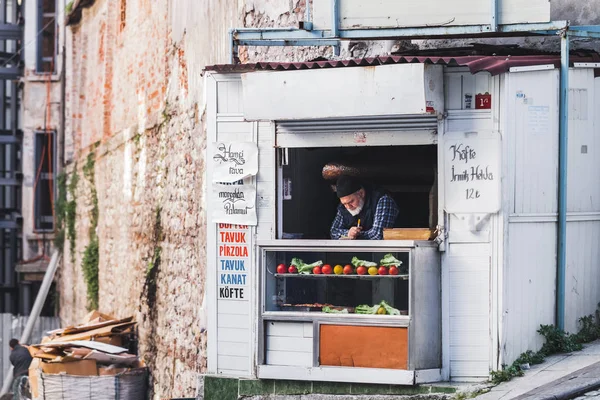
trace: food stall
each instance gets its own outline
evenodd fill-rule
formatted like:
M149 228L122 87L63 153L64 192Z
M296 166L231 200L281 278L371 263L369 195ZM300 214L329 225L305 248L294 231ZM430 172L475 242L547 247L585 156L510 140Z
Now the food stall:
M277 74L223 74L213 87L217 108L211 123L216 135L210 138L207 178L214 188L209 204L217 231L208 246L216 245L216 274L207 278L219 282L214 293L217 300L213 316L218 330L216 349L209 348L209 370L212 349L217 372L226 375L242 374L260 378L412 384L442 379L441 259L437 231L438 208L437 173L438 151L437 145L438 114L443 108L443 67L421 64L408 66L388 66L369 69L357 68L305 76L300 72L281 76L274 94L267 100L265 89L274 85L260 80L275 78ZM385 232L386 240L331 240L329 231L339 202L333 188L340 175L352 175L366 184L379 186L392 196L401 210L394 229ZM323 91L341 89L340 82L353 81L357 87L347 89L346 98L334 107L317 94L297 101L307 105L289 115L290 107L278 107L290 97L308 79ZM359 116L354 116L357 101L364 101Z
M456 58L383 57L342 62L268 63L211 67L206 70L207 110L207 160L206 171L208 223L206 292L208 373L229 377L318 381L414 384L444 380L481 380L525 351L540 345L535 329L554 320L555 239L556 181L558 122L558 58L551 56L502 58L484 56ZM339 202L331 186L342 173L389 191L400 211L394 230L386 233L384 241L330 240L329 231ZM583 68L570 72L581 87L598 87L593 70ZM593 164L585 136L570 162ZM581 132L593 132L592 101L583 99L588 111L577 125ZM580 89L572 94L590 100L589 93ZM584 225L596 216L577 216ZM530 237L537 237L538 246L530 246ZM543 293L547 301L538 301L536 293Z

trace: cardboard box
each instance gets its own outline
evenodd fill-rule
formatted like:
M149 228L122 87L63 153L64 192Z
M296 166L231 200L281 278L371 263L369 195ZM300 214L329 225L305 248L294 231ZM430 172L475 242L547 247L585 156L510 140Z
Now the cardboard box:
M80 361L76 361L60 363L41 363L42 371L47 374L62 374L84 376L98 376L97 368L95 360L82 360Z
M41 362L39 358L34 358L31 363L28 371L29 377L29 383L31 391L32 397L36 399L39 395L38 386L38 380L40 368L40 364Z

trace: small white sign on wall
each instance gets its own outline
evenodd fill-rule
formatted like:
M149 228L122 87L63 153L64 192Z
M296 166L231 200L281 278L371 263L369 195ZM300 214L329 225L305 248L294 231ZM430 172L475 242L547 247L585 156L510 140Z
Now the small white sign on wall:
M208 161L213 163L213 167L212 182L234 182L258 174L258 147L256 143L252 142L218 142L212 144L212 153Z
M211 218L213 223L224 223L257 226L256 201L256 185L252 183L231 184L213 183L212 195L214 208L211 212Z
M501 141L499 133L495 132L476 133L472 132L449 132L444 135L443 145L444 159L444 177L445 208L448 213L494 213L500 210L500 167Z

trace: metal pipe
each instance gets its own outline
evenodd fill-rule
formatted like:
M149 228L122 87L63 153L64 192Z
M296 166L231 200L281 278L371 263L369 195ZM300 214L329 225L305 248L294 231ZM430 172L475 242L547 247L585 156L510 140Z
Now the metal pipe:
M568 32L566 29L561 37L561 55L560 88L559 127L559 145L558 208L557 249L556 314L556 324L558 329L564 330L565 324L565 287L566 265L567 215L567 169L568 137L568 106L569 84L569 39Z
M305 0L306 4L305 5L305 22L312 22L311 19L311 12L310 7L311 9L310 0Z
M234 35L235 29L230 29L229 32L229 64L234 64L234 53L233 55L235 45L234 42Z
M29 317L25 328L20 339L20 343L27 343L35 325L40 314L46 299L60 260L60 254L58 250L55 250L48 266ZM0 392L0 397L7 393L12 383L13 375L13 367L11 366L4 379L2 389Z
M491 11L490 30L495 33L498 29L498 0L491 0Z
M331 37L333 37L337 38L339 33L338 26L339 28L339 0L331 0L332 2L332 8L331 33Z

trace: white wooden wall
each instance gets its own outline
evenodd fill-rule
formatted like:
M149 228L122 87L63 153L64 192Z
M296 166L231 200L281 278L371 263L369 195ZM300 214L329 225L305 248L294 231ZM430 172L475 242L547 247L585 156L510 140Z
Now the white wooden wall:
M275 189L275 167L274 128L270 122L244 122L241 79L239 74L208 74L207 79L207 125L208 146L217 141L253 141L258 143L259 151L259 171L257 176L248 180L257 184L257 212L258 226L239 230L247 232L249 255L247 269L249 269L247 279L250 283L245 288L245 300L219 299L218 274L218 227L209 221L207 240L208 267L207 276L208 334L208 372L222 375L244 377L255 376L255 369L257 317L257 290L258 272L256 268L254 245L256 239L272 239L275 231ZM211 168L207 167L206 188L210 194L211 176ZM209 213L211 208L209 199L207 206Z
M442 257L442 284L443 290L442 305L444 324L444 359L449 368L450 379L457 380L484 379L488 377L492 361L491 308L492 278L492 239L495 227L495 215L486 220L486 215L470 214L449 214L446 227L448 234L446 250ZM474 108L476 93L494 92L493 80L488 73L473 75L462 69L448 69L445 75L446 108L448 113L445 124L445 132L493 131L493 110L464 110L464 94L471 93ZM474 224L485 221L475 230ZM491 102L498 100L496 95ZM439 159L441 166L444 160Z
M207 284L208 328L208 372L231 376L248 376L252 375L253 332L251 312L252 296L252 284L246 286L245 300L219 299L218 249L219 243L217 225L210 222L210 196L208 196L207 205L208 212L207 243ZM254 141L256 137L256 124L244 121L242 113L241 87L238 75L225 76L207 75L207 114L208 118L207 135L207 146L209 150L215 141ZM206 193L210 193L212 181L210 162L205 181ZM248 265L249 271L247 279L251 282L255 277L255 271ZM253 260L254 255L250 241L249 246L249 260ZM251 229L239 229L246 232L251 242Z
M591 314L595 311L600 300L600 128L600 78L594 78L593 70L576 68L570 72L569 114L568 179L567 255L566 288L565 329L573 333L579 329L577 322L580 317Z
M507 215L502 312L501 355L503 363L509 364L523 351L539 349L544 340L535 332L541 324L555 323L556 255L557 234L558 136L559 70L507 73L503 99L506 106L506 118L503 123L507 175L504 196L504 206L511 212ZM589 69L577 69L570 72L570 105L568 171L567 260L565 330L572 332L578 331L577 321L580 317L592 313L600 300L600 256L597 243L600 238L600 184L598 172L600 168L600 116L600 79L593 79L593 71Z

